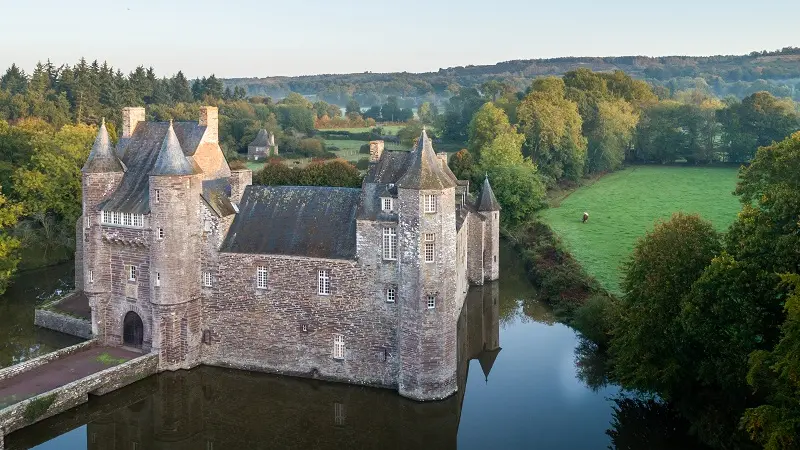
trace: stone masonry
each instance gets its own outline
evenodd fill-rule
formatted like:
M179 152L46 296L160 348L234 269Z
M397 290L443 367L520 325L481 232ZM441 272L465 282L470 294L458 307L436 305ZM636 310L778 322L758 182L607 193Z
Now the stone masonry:
M457 323L470 284L479 285L498 278L499 207L487 179L475 201L467 195L468 183L457 180L424 131L412 151L384 151L382 142L371 142L370 167L361 189L251 186L252 174L249 170L230 171L219 146L217 109L203 106L198 122L144 122L144 108L124 108L121 140L113 149L103 124L83 171L83 219L78 224L80 271L75 271L92 310L92 334L103 344L136 347L159 355L159 370L189 369L201 364L232 367L391 388L416 401L446 398L458 390Z

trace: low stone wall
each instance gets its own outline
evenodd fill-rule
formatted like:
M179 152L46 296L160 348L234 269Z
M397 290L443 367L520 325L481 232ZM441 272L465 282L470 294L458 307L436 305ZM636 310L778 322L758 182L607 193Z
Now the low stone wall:
M88 394L101 395L145 378L156 373L158 365L158 354L151 353L99 372L10 406L0 411L0 442L2 442L2 436L63 412L88 401Z
M48 363L62 358L88 349L96 345L94 340L89 341L65 348L24 362L4 369L0 369L0 381L13 377L22 373L27 372Z
M34 324L40 327L49 329L81 338L88 339L92 339L92 329L91 322L87 320L74 317L51 310L41 309L36 309Z

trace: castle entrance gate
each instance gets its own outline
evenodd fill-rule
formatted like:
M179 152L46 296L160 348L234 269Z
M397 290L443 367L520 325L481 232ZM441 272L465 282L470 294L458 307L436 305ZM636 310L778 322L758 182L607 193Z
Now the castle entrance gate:
M123 321L123 345L136 348L142 348L144 332L142 319L136 313L131 311L126 314Z

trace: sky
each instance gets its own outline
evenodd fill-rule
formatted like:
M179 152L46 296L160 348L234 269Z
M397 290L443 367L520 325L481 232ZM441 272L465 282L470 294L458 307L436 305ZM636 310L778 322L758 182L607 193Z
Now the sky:
M73 64L80 59L105 61L127 73L139 65L155 67L157 74L169 76L180 70L190 78L213 74L224 78L364 72L426 72L454 66L489 64L510 60L568 56L687 55L744 54L756 50L800 46L800 0L672 0L668 1L572 0L409 0L390 2L378 0L104 0L0 0L0 71L15 63L29 73L38 60Z

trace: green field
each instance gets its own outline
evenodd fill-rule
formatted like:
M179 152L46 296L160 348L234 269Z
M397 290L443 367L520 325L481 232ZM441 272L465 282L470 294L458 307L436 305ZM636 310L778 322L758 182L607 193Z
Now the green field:
M399 130L404 127L401 125L377 125L374 127L365 127L343 128L330 128L320 129L320 131L344 131L352 133L356 133L369 132L374 128L378 127L383 128L384 132L388 135L396 135Z
M637 239L652 229L655 220L669 218L673 212L699 213L704 218L711 221L719 231L724 231L735 218L740 206L737 198L732 195L736 182L737 170L732 168L706 168L652 167L648 166L628 169L604 177L591 185L580 188L563 200L559 206L543 211L542 217L562 239L575 257L591 275L595 276L607 289L619 293L620 265L627 258ZM580 223L584 210L591 216L586 224Z

